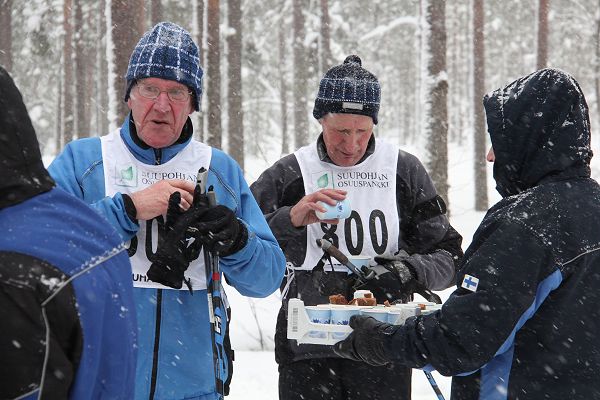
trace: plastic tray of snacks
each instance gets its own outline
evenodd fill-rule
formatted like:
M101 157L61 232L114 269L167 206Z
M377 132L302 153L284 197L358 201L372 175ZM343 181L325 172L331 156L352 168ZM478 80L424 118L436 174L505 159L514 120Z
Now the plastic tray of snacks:
M332 345L345 338L352 330L348 325L340 325L328 323L315 323L310 320L302 300L293 298L288 301L288 324L287 335L288 339L293 339L297 340L299 344L313 344Z
M420 302L415 302L384 307L383 305L371 306L340 305L332 304L326 304L314 306L305 306L302 300L293 298L288 301L288 322L287 335L288 339L295 339L300 344L313 344L332 345L345 338L353 330L347 325L350 317L357 314L369 315L381 321L396 324L402 324L407 317L423 314L429 305L425 305Z

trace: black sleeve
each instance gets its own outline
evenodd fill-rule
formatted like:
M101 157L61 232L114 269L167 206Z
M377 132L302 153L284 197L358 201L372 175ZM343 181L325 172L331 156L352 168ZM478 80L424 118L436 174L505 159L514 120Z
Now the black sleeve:
M400 218L400 246L411 255L409 262L417 274L418 280L428 288L432 290L440 290L445 289L455 284L455 271L463 255L461 246L462 238L450 224L446 214L446 208L444 200L439 196L430 177L421 162L414 156L400 150L398 159L397 178L397 201Z
M12 252L0 252L0 309L0 319L2 326L0 333L0 352L2 359L0 366L0 398L15 398L40 388L44 359L48 357L44 382L43 399L66 399L77 370L82 350L83 337L78 315L73 288L70 284L64 284L67 278L58 269L43 261L30 256Z
M411 367L422 367L429 363L443 375L450 376L477 370L491 359L511 337L520 319L525 318L536 297L536 290L547 272L544 268L553 264L552 255L524 227L514 223L505 223L484 234L485 240L473 238L482 244L465 262L461 269L461 275L468 274L480 279L475 292L459 287L447 300L441 312L410 319L387 344L390 352L399 363ZM519 243L519 251L498 251L507 248L507 243Z
M301 265L304 260L306 249L306 227L297 228L292 225L290 217L290 210L305 194L304 185L299 165L295 156L291 154L278 161L272 166L263 172L257 180L251 184L250 188L272 231L285 255L287 260L297 266Z

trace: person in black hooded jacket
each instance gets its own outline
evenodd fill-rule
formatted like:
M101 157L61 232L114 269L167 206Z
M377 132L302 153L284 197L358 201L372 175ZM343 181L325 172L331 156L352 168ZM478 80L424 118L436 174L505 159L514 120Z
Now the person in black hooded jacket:
M0 66L0 199L0 355L0 399L133 399L137 330L128 256L117 232L102 220L101 216L80 200L56 187L43 165L36 135L18 89L6 71Z
M394 326L376 322L373 318L353 317L350 323L354 330L348 338L334 346L338 355L379 365L391 363L416 368L435 369L445 375L452 375L452 400L489 399L600 399L600 343L597 336L600 331L600 228L600 185L590 177L590 128L587 104L579 85L571 75L557 69L543 69L520 79L483 97L492 147L487 159L494 162L494 177L503 199L489 210L475 234L458 271L457 288L440 310L432 314L409 318L404 325Z

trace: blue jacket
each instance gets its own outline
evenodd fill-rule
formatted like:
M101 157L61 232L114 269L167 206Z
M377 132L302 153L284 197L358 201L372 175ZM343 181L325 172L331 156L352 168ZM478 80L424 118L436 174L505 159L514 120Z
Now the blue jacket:
M53 338L50 342L48 370L63 372L67 386L71 380L68 399L124 399L133 397L136 351L136 326L131 283L126 280L132 275L125 249L111 227L100 224L101 218L80 201L67 194L59 187L16 205L0 210L0 250L2 265L0 274L7 281L27 281L23 286L39 292L40 304L47 316ZM15 363L10 363L11 353L2 351L5 366L12 370L0 373L0 393L23 376L14 377L15 372L20 375L38 366L41 370L44 352L40 350L38 363L32 358L16 355ZM36 348L43 341L27 327L20 326L18 338L24 348ZM59 396L60 379L53 372L46 379L43 389L44 397ZM14 295L12 300L27 305L28 316L35 321L37 309L27 301L19 301ZM30 269L22 280L18 278L19 265L26 264ZM71 369L64 363L68 357L73 366L72 379L65 372ZM65 285L46 286L41 283L67 281ZM37 389L27 398L36 399L40 393ZM53 347L64 340L64 347ZM71 311L70 304L77 305ZM11 320L13 326L16 315Z
M133 398L136 355L136 331L135 308L130 278L132 271L125 249L115 230L103 221L99 215L83 202L55 186L43 164L36 135L19 92L10 76L0 66L0 189L0 348L0 399L63 399L88 400L129 399Z
M193 296L188 291L134 288L134 293L138 318L138 364L136 382L136 399L149 399L154 392L154 399L217 399L213 368L212 347L206 291L195 291ZM220 259L220 268L227 278L228 283L245 296L266 297L279 287L285 267L285 259L244 179L242 171L234 160L220 150L213 149L207 184L214 187L218 203L230 207L247 226L249 234L247 245L237 253ZM122 196L105 197L103 165L100 138L88 138L71 142L49 167L49 171L58 184L94 207L116 227L123 239L129 239L137 233L138 225L127 216ZM129 116L120 129L120 133L130 152L141 162L154 165L158 159L164 164L191 142L191 137L183 143L177 143L165 149L143 149L133 141ZM230 368L226 368L224 382L231 378Z

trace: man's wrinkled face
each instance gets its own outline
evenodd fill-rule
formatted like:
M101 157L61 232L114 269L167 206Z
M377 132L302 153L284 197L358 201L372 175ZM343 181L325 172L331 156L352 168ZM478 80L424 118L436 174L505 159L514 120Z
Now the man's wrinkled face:
M177 89L189 91L186 86L178 82L159 78L146 78L137 82L132 90L127 103L132 112L138 136L146 144L154 148L162 148L170 146L177 141L188 117L194 110L192 103L193 99L191 95L184 101L174 101L169 98L168 91L172 91ZM160 92L154 100L140 95L140 84L158 88Z
M373 133L373 119L369 116L354 114L349 114L335 113L326 115L320 120L323 130L323 137L328 155L335 164L339 166L351 166L356 165L365 154L369 141Z

